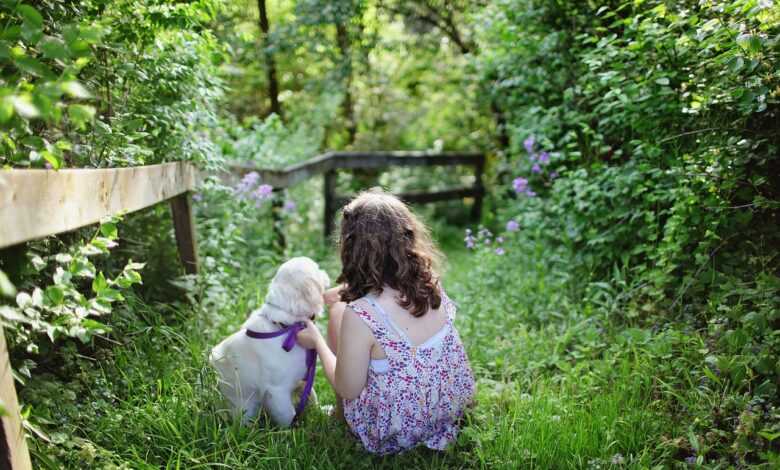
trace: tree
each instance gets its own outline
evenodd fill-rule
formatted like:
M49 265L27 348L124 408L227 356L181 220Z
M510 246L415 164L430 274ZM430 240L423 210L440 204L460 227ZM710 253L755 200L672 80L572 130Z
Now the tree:
M280 117L283 117L282 109L279 100L279 87L276 70L276 65L271 47L270 34L270 29L265 0L258 0L259 20L259 25L262 35L261 40L263 44L263 53L266 69L268 84L268 91L270 103L270 112L276 114Z

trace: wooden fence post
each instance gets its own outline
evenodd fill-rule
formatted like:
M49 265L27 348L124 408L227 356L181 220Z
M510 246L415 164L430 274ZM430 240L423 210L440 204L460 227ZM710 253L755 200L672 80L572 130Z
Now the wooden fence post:
M485 156L481 155L475 166L475 182L473 188L476 194L474 200L474 204L471 211L471 218L476 222L480 221L481 217L484 194L483 176L485 163Z
M273 230L277 247L280 253L283 253L286 246L286 238L284 233L282 217L284 192L280 191L276 192L271 204L272 206L271 210L272 212Z
M333 231L333 227L336 208L336 200L335 190L337 174L335 170L327 170L324 175L324 221L324 235L326 240L330 237Z
M0 437L2 441L0 445L0 469L19 470L31 470L32 468L21 419L19 409L8 352L3 333L2 326L0 326L0 400L5 411L0 428Z
M198 269L197 250L194 219L192 212L192 207L189 192L185 192L171 199L170 202L178 250L181 261L187 274L196 274Z

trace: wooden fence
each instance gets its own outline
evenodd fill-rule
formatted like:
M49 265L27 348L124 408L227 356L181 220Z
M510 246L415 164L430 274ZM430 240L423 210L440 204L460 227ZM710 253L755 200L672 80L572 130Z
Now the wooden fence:
M197 270L196 241L189 194L196 186L197 172L193 166L182 162L131 168L105 169L39 170L0 170L0 249L31 240L72 230L96 223L106 216L136 211L170 199L178 250L186 272L194 274ZM31 463L24 436L6 343L0 326L0 398L5 411L0 428L0 469L31 469Z
M190 164L178 162L143 167L102 169L31 170L20 169L0 170L0 249L97 223L106 216L134 212L165 201L170 203L179 255L187 273L196 273L198 268L195 230L189 193L195 189L198 178L198 171ZM283 189L322 173L325 179L324 190L325 209L324 222L326 236L332 231L335 212L348 199L335 193L336 171L341 170L383 168L394 166L441 166L466 165L474 167L475 179L473 186L435 192L400 194L401 198L413 204L469 197L474 198L472 216L479 218L484 190L482 180L485 161L484 155L473 153L436 154L420 152L331 152L281 170L260 169L249 166L234 166L232 172L236 178L254 170L259 174L262 182ZM31 462L26 443L5 339L0 326L0 403L4 412L0 429L0 469L31 469Z
M403 200L410 203L424 203L456 199L473 198L472 217L477 221L481 216L481 211L484 194L484 188L482 179L485 165L485 155L480 153L440 153L405 151L390 151L386 152L330 152L281 170L260 169L250 165L235 165L231 168L233 173L239 176L252 172L258 172L261 181L278 189L286 188L306 180L320 174L324 174L324 215L323 225L326 238L332 233L335 212L350 199L335 193L337 170L380 169L391 167L440 166L473 166L475 178L473 186L430 192L405 193L397 195Z

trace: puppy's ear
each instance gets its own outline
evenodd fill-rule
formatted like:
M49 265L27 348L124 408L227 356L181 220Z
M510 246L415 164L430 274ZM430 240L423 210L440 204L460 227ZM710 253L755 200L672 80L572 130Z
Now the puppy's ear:
M319 315L323 307L324 301L323 299L324 289L320 273L316 273L317 276L308 275L303 277L300 281L298 294L300 295L299 304L301 308L300 313L303 317L308 318L312 315Z

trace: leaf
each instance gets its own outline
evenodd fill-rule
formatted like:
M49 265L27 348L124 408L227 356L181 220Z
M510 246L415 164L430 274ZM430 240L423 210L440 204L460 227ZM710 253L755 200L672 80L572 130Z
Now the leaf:
M54 260L61 264L65 264L69 263L73 260L73 256L70 255L66 253L58 253L56 254L58 255L54 256Z
M43 24L43 18L41 14L33 7L29 5L25 4L21 4L17 6L16 11L23 17L25 21L38 28L42 28Z
M100 225L100 231L103 236L111 239L115 239L118 237L118 233L116 224L112 222L105 222Z
M61 39L53 37L45 37L38 46L41 50L44 57L51 59L57 59L61 60L68 59L70 56L69 52L64 43Z
M745 33L746 34L740 34L737 38L737 42L739 46L753 53L761 52L762 48L762 44L761 40L757 35Z
M7 306L0 306L0 316L6 319L11 322L30 323L30 319L18 310Z
M97 276L93 279L92 288L93 292L99 295L103 291L108 288L108 284L102 272L99 272Z
M721 380L707 367L705 366L703 369L704 374L711 380L716 383L721 384Z
M88 123L90 123L94 117L96 111L94 107L87 105L73 104L68 106L68 115L75 126L81 130L85 129Z
M45 260L40 256L39 255L35 255L30 258L30 260L33 266L36 271L40 271L44 269L45 268L47 264Z
M780 437L780 432L772 432L767 430L763 430L758 432L759 435L770 442L771 442Z
M32 299L30 295L24 292L19 292L16 297L16 302L18 307L23 309L32 306Z
M70 96L75 98L86 99L92 98L92 95L80 82L73 80L61 83L61 89Z
M19 115L25 119L31 119L39 117L40 113L38 109L31 101L31 97L28 95L22 95L20 96L14 96L12 99L14 108Z
M16 290L14 286L10 281L6 274L0 269L0 295L8 297L12 297L16 294Z
M45 65L36 59L25 55L14 57L14 63L19 70L35 76L50 79L55 78L55 74Z
M65 294L63 288L55 285L51 285L46 288L45 295L47 299L49 304L57 306L62 304L65 299Z
M13 101L11 97L3 97L0 101L0 123L4 123L9 121L13 116L14 110L14 106Z
M54 170L59 170L62 166L63 160L58 156L48 151L42 151L41 154L45 160L49 163Z
M670 80L666 77L662 77L655 80L655 83L663 86L667 86L670 84Z
M43 305L43 290L37 287L33 290L33 292L31 297L33 306L38 307L42 307Z

